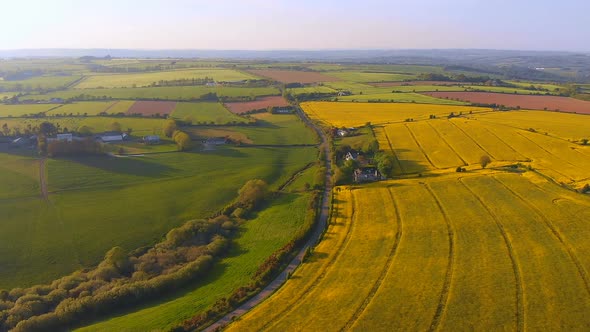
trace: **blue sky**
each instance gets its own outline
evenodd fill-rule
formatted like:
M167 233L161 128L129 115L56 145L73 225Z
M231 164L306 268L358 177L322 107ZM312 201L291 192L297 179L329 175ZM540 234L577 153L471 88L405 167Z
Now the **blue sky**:
M447 48L490 48L501 49L590 51L590 26L588 18L590 14L590 0L564 0L558 1L536 0L363 0L355 1L311 0L285 1L243 0L102 0L98 1L46 0L12 0L2 4L3 14L0 20L0 49L41 48L129 48L152 49L264 49Z

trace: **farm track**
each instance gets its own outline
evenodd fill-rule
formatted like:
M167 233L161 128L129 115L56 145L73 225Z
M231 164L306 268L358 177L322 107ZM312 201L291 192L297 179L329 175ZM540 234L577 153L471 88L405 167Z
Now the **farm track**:
M431 121L427 121L427 123L442 141L448 146L451 151L453 151L458 158L462 162L464 166L468 166L468 164L465 159L464 160L461 156L455 149L443 136L430 122Z
M535 206L529 202L519 194L500 180L493 176L490 177L497 182L515 197L525 204L529 209L539 216L546 226L550 231L555 238L559 241L564 248L568 254L570 258L576 267L580 276L584 282L585 288L590 296L590 279L587 272L584 268L582 264L569 243L564 240L564 237L550 220Z
M111 109L121 101L116 101L111 104L105 109L104 108L103 112L109 113L107 112Z
M467 137L477 146L484 152L493 159L498 160L498 158L496 157L488 151L482 146L472 137L464 130L452 121L449 121L449 124L450 123Z
M385 264L378 278L373 285L369 293L361 305L347 322L345 326L340 331L349 331L372 300L380 288L383 281L389 272L391 268L399 246L399 244L403 235L403 224L401 216L399 212L398 205L390 188L387 188L388 193L393 204L393 208L395 211L397 227L397 231L393 246L392 246Z
M387 133L386 128L384 125L382 128L384 136L386 137L389 147L395 159L400 171L400 175L403 174L407 174L407 173L402 165L397 153L396 152Z
M476 194L473 190L462 181L462 179L458 179L458 182L467 190L468 190L493 219L503 238L507 249L507 253L510 259L515 278L516 300L516 310L515 314L517 329L517 331L521 332L525 330L525 321L524 298L524 290L520 268L518 261L516 258L513 246L503 225L500 220L485 203L480 196Z
M430 163L433 168L438 169L438 167L434 165L433 161L430 158L413 133L407 124L404 124L409 133L412 137L414 141L424 156L426 160Z
M345 237L338 247L335 251L336 253L333 259L326 263L323 267L322 271L313 282L311 285L301 292L292 305L279 312L275 317L275 319L268 321L260 330L267 330L278 323L277 317L284 316L295 309L297 303L300 303L310 295L313 290L317 288L317 287L326 276L331 268L339 259L346 250L346 249L350 243L350 239L353 233L353 229L355 225L354 218L356 210L356 199L354 198L354 194L351 194L351 203L350 201L351 208L350 223L348 228L347 228Z
M451 225L450 219L441 202L428 184L424 184L425 188L434 200L446 223L449 243L449 247L447 269L445 276L445 278L438 305L430 326L429 331L437 331L448 302L449 293L454 270L454 265L455 237L453 229Z
M63 90L67 90L74 87L75 86L84 81L89 77L83 75L83 76L67 85L65 89Z
M41 194L41 196L44 200L48 202L49 201L48 194L48 189L46 175L46 158L43 158L39 159L39 182Z
M511 150L516 154L521 156L523 159L521 160L525 160L529 159L527 157L523 155L515 149L504 140L497 135L486 127L482 128L491 135L495 137L507 147Z
M314 164L315 163L310 163L295 173L286 181L281 185L279 186L278 191L282 191L288 186L292 183L308 169L312 167Z

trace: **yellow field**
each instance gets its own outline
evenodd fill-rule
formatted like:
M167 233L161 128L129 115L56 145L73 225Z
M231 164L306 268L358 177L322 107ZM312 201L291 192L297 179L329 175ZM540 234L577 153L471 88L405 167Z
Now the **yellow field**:
M588 274L590 270L590 245L585 239L590 235L590 199L558 187L530 171L523 174L486 170L463 175L449 174L439 177L390 181L358 188L340 187L335 190L335 210L327 235L310 258L277 293L230 326L229 331L259 330L282 331L313 330L338 331L345 328L357 331L488 330L580 330L590 325L590 293Z

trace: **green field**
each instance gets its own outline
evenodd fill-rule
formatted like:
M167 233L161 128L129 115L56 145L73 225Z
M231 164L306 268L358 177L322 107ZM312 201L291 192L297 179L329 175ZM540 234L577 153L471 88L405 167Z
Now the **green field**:
M242 80L255 79L256 77L249 74L245 74L234 70L213 68L211 69L197 69L168 71L131 74L109 74L88 76L73 88L79 89L100 88L133 87L135 86L140 87L147 86L160 81L165 81L183 79L203 79L207 77L219 81L237 81Z
M450 105L468 105L469 103L427 96L416 93L386 93L384 94L373 94L351 95L338 97L338 101L345 101L368 102L370 101L375 102L386 102L409 103L439 104Z
M309 198L307 194L283 194L267 209L259 213L256 218L245 223L241 234L229 255L214 267L213 271L204 279L170 297L154 303L148 303L142 309L83 328L76 331L127 331L166 330L199 312L203 312L219 298L230 295L232 291L245 284L253 274L257 268L270 254L286 244L302 225Z
M16 105L12 105L0 104L0 118L13 117L20 117L30 115L36 115L34 114L44 113L53 108L60 106L55 104L36 104Z
M401 74L392 73L376 72L369 72L342 71L338 72L330 72L329 75L346 81L359 82L388 82L408 80L415 79L416 77L415 75Z
M88 157L48 160L47 172L50 196L47 202L29 194L37 188L32 184L35 163L29 160L19 161L10 156L1 156L13 173L26 172L21 176L11 177L11 188L20 188L3 194L10 198L0 199L0 209L3 213L0 241L0 265L4 267L0 272L0 289L46 282L85 266L96 264L111 247L118 245L130 250L155 243L170 229L190 219L209 216L234 198L239 187L248 180L254 178L266 179L274 189L287 180L290 175L315 159L315 148L226 148L205 152L169 153L130 158ZM29 171L17 166L21 163L28 164Z
M292 95L297 96L303 94L321 93L324 94L335 94L338 92L337 91L329 87L325 86L318 85L318 86L305 87L297 88L291 88L287 89L287 92Z
M41 76L23 80L18 80L10 81L0 80L0 91L24 91L48 89L62 89L68 86L81 78L81 76L71 76Z
M189 100L197 98L208 93L215 93L220 97L251 97L275 95L280 94L279 90L273 87L248 88L236 87L218 87L196 86L177 86L173 87L157 87L133 88L86 89L82 90L76 89L55 92L47 94L38 94L26 96L36 100L48 100L54 98L68 99L78 97L82 95L98 98L106 97L116 99L151 99L174 100Z
M201 123L213 123L222 124L235 122L236 123L247 122L244 118L230 112L220 103L215 103L202 102L198 103L178 103L176 107L170 116L174 118L186 121L189 120L194 124Z
M112 101L107 102L81 102L63 105L48 112L45 114L49 116L60 115L91 115L97 115L102 112L106 112L112 106L116 103Z

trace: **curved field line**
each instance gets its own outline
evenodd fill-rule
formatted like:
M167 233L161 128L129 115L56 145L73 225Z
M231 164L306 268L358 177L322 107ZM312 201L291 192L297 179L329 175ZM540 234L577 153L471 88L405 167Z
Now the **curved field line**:
M492 131L485 127L483 127L489 134L494 136L495 137L500 141L506 145L507 147L513 151L518 155L519 155L525 159L527 159L529 158L523 155L523 154L519 152L506 142L502 139L496 134L492 132Z
M401 174L407 174L407 173L403 167L393 146L387 132L385 125L382 130L383 130L383 133L385 136L389 145L390 149L392 152L397 164L398 164L400 171Z
M431 159L429 157L424 149L421 145L416 137L407 124L404 125L412 137L414 141L421 151L427 160L434 168L439 169L439 167L435 166Z
M518 132L516 132L516 133L542 150L555 158L576 168L580 168L580 167L571 163L570 162L560 158L537 143L533 141L529 138L525 136Z
M499 159L495 157L488 151L482 146L473 138L466 132L452 121L447 121L450 123L460 131L467 137L484 152L492 158L496 160L498 160Z
M454 264L454 232L452 228L450 220L439 199L429 186L430 185L424 184L425 188L433 198L445 221L449 240L449 246L447 270L441 294L437 308L429 329L429 331L434 331L438 329L445 309L448 302L449 290L453 275Z
M392 201L396 216L397 229L398 229L394 242L384 266L378 278L373 285L369 293L361 305L347 322L345 326L340 330L343 331L349 330L351 328L365 310L368 305L373 299L375 295L380 288L384 279L391 269L393 261L396 256L400 241L403 234L403 224L401 216L399 212L398 205L389 187L387 190Z
M507 186L501 181L492 175L491 178L497 182L513 195L526 205L530 209L541 218L546 226L552 234L561 244L564 247L570 258L576 267L580 276L584 282L585 288L589 295L590 293L590 279L588 276L588 274L579 260L571 246L566 242L560 232L556 228L553 224L539 209L529 202L519 194Z
M470 192L473 196L487 212L491 216L503 237L512 266L515 277L516 289L516 311L515 316L517 324L517 331L525 331L525 324L524 295L524 291L520 269L514 253L514 250L503 225L498 218L477 194L462 181L462 179L457 180L464 188Z
M269 321L260 328L261 331L269 329L278 323L278 318L295 309L295 304L300 302L308 296L318 285L328 272L331 267L336 263L348 245L351 237L353 227L355 223L353 222L355 213L356 201L352 192L351 194L351 214L350 219L351 221L344 239L337 248L335 248L337 253L332 260L326 263L323 267L321 274L305 289L296 298L293 304L282 310L274 316L275 318Z
M468 164L460 155L455 149L441 134L430 122L431 121L427 121L427 123L433 130L444 143L448 146L450 150L454 152L459 159L463 162L464 166L468 166Z

